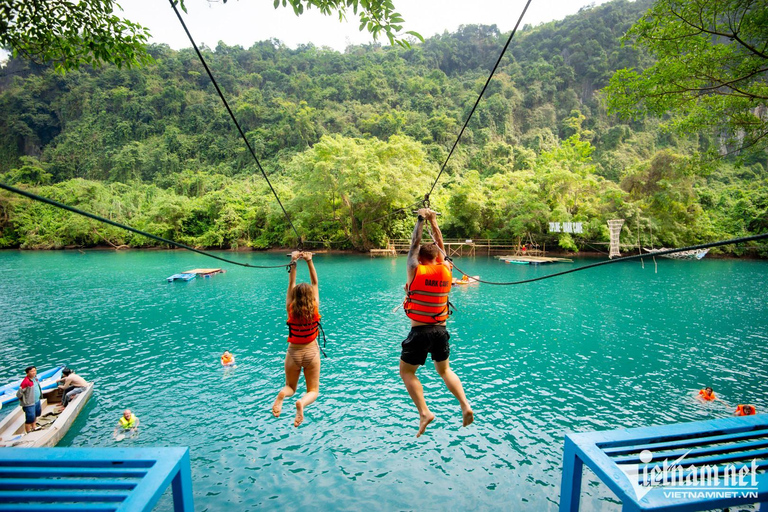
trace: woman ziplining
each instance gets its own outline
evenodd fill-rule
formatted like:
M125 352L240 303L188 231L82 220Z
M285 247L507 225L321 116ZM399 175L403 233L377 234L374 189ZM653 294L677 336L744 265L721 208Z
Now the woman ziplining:
M288 346L284 362L285 376L285 384L278 394L272 407L272 412L275 417L280 416L284 399L294 395L297 389L299 378L303 370L307 391L296 403L296 414L293 426L298 427L304 420L304 408L314 402L318 396L321 361L319 343L317 339L320 328L318 277L312 259L312 253L295 251L291 255L288 290L286 296L287 324L289 329ZM296 283L296 268L298 259L306 261L311 283Z

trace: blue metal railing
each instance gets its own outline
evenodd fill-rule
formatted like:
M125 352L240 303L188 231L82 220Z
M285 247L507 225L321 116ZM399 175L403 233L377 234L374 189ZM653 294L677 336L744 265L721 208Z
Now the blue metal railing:
M692 511L709 510L750 503L762 503L762 512L768 509L768 414L660 426L597 432L566 434L565 438L560 503L560 512L575 512L579 510L583 464L587 465L622 501L623 511L658 510Z
M173 448L12 448L0 449L0 511L64 511L142 512L151 510L171 484L175 512L193 512L193 501L189 449L185 447Z

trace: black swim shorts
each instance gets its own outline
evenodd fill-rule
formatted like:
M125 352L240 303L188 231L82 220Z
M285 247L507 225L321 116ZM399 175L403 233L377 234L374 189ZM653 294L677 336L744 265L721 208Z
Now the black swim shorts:
M430 353L433 361L438 362L444 361L449 358L450 350L448 341L450 337L445 326L441 325L428 325L424 326L416 326L412 327L407 338L402 343L401 360L409 364L418 366L425 364L428 352Z

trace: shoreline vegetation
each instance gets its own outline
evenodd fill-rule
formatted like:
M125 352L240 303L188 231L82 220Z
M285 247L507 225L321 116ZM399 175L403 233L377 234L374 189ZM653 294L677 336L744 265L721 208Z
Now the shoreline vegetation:
M47 252L52 251L75 252L92 252L145 251L166 251L185 252L187 249L168 247L121 247L117 248L106 245L98 245L89 247L68 246L59 248L43 249L0 248L0 252L9 252L13 251L26 252ZM228 253L237 254L241 253L282 254L288 255L296 247L274 247L266 249L256 249L245 247L241 247L234 249L208 248L194 247L196 249L214 253ZM577 252L563 251L551 251L547 250L545 255L555 257L566 257L607 258L607 252L591 251L582 250ZM373 257L369 253L354 249L340 249L324 248L304 249L315 254L329 254L367 256ZM738 255L727 253L714 254L710 251L706 258L724 260L763 260L765 257L749 253ZM456 258L473 258L482 257L491 258L506 255L502 250L492 254L480 253L473 256L465 255L452 257ZM622 252L622 256L637 255L636 250ZM387 257L405 257L406 253L399 253L395 256L375 256L376 258ZM653 258L654 254L646 253L647 258Z
M291 50L278 41L259 41L249 49L223 44L201 49L299 235L306 240L326 240L332 248L365 253L394 239L409 239L414 224L410 211L392 213L422 197L439 175L430 199L445 238L532 241L567 255L591 251L589 244L609 242L608 219L624 219L621 242L646 247L683 247L768 232L768 154L765 150L739 151L715 129L679 134L666 117L623 119L610 114L604 97L612 75L621 68L646 69L654 63L653 55L620 39L649 8L652 0L614 0L560 20L520 30L441 175L442 166L507 37L494 26L467 25L407 47L351 46L343 53L307 44ZM138 68L103 67L58 73L51 67L11 58L0 77L0 181L160 237L195 247L262 250L297 246L297 238L229 118L193 50L148 45L154 63ZM106 246L151 247L159 242L0 191L0 248L33 249ZM768 243L715 248L709 253L768 257ZM549 222L582 223L583 234L549 233Z

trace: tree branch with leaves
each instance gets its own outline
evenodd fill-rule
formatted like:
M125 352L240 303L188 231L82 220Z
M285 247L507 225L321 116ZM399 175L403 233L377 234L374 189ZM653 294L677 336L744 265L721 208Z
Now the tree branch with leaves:
M625 35L624 42L649 51L658 61L645 70L625 69L615 72L606 91L610 111L624 118L638 118L647 115L663 116L670 113L672 127L683 133L694 133L704 130L712 130L722 138L721 155L730 149L762 151L767 147L765 136L768 126L768 5L763 0L659 0Z
M63 72L85 66L98 67L106 63L129 67L151 63L152 59L146 47L150 34L146 27L113 14L122 7L114 0L0 0L0 46L12 50L14 56L20 56L40 64L53 64L57 70ZM315 7L324 15L338 14L340 20L345 20L349 10L360 18L360 30L368 30L376 40L383 33L391 43L406 47L411 46L404 36L409 35L424 40L417 32L409 31L401 34L403 18L395 10L391 0L274 0L275 8L290 6L298 16L308 9ZM186 8L182 0L178 3L186 13Z

